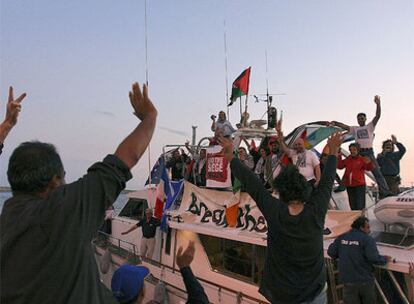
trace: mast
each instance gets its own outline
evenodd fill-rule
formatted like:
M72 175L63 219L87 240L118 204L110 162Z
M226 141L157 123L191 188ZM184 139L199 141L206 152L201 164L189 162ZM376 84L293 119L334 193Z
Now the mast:
M228 77L228 62L227 51L227 47L226 28L226 22L224 19L224 45L225 63L225 74L226 92L226 99L227 117L228 121L229 119L229 108L228 106L229 100Z

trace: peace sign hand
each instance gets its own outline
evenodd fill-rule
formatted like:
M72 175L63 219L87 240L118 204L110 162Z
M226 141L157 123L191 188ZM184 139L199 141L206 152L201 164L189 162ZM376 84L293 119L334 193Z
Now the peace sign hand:
M9 92L5 118L4 123L9 124L10 127L13 127L17 122L18 115L21 110L21 104L22 100L26 97L26 93L21 94L17 99L14 99L13 89L14 88L10 86L9 88Z

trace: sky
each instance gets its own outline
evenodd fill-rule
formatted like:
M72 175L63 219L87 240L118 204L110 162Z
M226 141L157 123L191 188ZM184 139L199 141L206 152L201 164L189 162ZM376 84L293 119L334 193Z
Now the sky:
M0 117L4 117L9 85L14 85L16 95L27 92L18 124L7 138L0 162L0 186L8 186L6 174L8 158L14 147L23 141L38 140L55 144L65 165L68 183L82 176L90 165L111 153L138 123L129 104L128 93L133 81L144 82L148 70L149 94L159 113L157 126L150 148L150 158L146 153L132 172L134 177L126 187L130 189L142 188L152 165L166 144L182 144L191 137L191 126L197 126L197 139L210 135L210 115L226 109L226 74L228 87L245 68L252 66L250 94L266 93L266 82L270 93L284 94L275 97L275 106L283 112L285 134L300 124L317 120L337 120L355 126L357 112L366 112L369 120L375 115L374 94L382 97L382 116L377 126L374 147L377 154L381 151L381 142L394 134L408 149L401 163L401 173L404 186L414 184L414 136L412 132L414 115L414 0L359 0L337 1L328 0L254 1L243 0L211 1L203 0L147 1L147 28L148 62L146 66L144 1L74 0L0 0ZM255 103L249 98L249 116L260 119L266 110L264 103ZM237 104L230 108L230 120L234 125L239 119L239 108ZM225 67L224 32L227 38L227 74Z

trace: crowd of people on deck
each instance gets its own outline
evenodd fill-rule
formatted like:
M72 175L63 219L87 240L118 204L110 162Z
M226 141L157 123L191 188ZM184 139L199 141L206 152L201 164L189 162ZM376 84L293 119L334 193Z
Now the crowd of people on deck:
M349 146L349 156L344 158L342 153L338 153L337 169L345 169L342 179L336 174L335 179L338 185L335 191L347 190L351 210L362 210L366 208L366 181L365 176L368 170L373 173L379 189L380 199L392 195L396 195L400 192L399 187L401 181L400 174L400 162L406 151L404 145L397 141L396 135L391 135L391 139L386 139L382 145L382 152L375 157L373 150L374 131L381 115L380 97L375 95L374 100L376 107L376 116L366 125L367 118L365 112L357 115L358 126L349 126L336 121L326 122L326 126L335 126L345 130L353 136L355 140ZM277 136L263 138L257 148L254 141L250 142L242 137L242 143L237 150L237 156L261 181L267 189L276 191L273 181L279 174L282 168L288 164L294 164L313 189L318 187L321 175L328 154L325 150L319 155L314 149L306 149L304 138L298 138L288 147L285 142L280 123L276 126ZM198 186L206 187L206 148L201 148L197 154L197 149L186 142L187 153L182 149L173 151L167 162L167 168L170 169L172 180L186 179ZM211 116L212 122L211 129L215 134L210 140L209 145L218 145L217 137L221 135L227 138L231 138L236 130L227 119L225 112L219 111L217 122L215 114Z
M145 293L144 281L150 272L146 267L126 264L119 267L112 276L112 293L100 283L91 242L100 226L107 210L106 221L112 217L111 206L131 176L130 169L136 165L150 142L156 124L157 110L149 99L147 87L133 83L129 98L135 114L140 121L136 128L120 143L116 151L90 167L86 175L74 182L66 185L64 166L54 145L35 141L22 143L13 152L9 160L7 174L13 196L5 202L0 218L1 252L1 303L141 303ZM333 121L326 124L339 126L353 134L356 142L349 145L350 155L344 159L338 154L344 135L337 131L328 138L327 150L318 158L314 152L305 148L303 139L297 139L291 148L285 145L281 120L276 125L277 139L265 139L257 149L244 138L245 147L239 146L235 157L232 135L235 130L227 120L224 112L220 112L218 120L212 115L212 129L215 133L209 144L221 144L224 157L229 161L232 173L256 202L268 225L267 253L260 291L271 303L327 303L326 276L323 251L323 228L337 168L346 169L342 182L348 192L351 208L358 210L365 208L363 195L365 188L364 171L372 171L378 183L381 197L399 193L399 162L406 150L394 135L383 143L383 150L375 159L373 149L374 131L381 114L380 98L375 95L376 117L366 125L366 115L360 112L357 117L359 126L352 127ZM392 258L378 254L375 242L369 235L369 220L361 216L352 225L352 230L336 239L329 248L328 253L333 259L339 258L340 276L345 285L343 303L371 303L375 302L372 268L372 264L385 265ZM165 166L170 169L173 180L187 179L205 187L206 150L195 151L186 143L188 154L181 150L175 150ZM195 252L194 242L190 242L184 251L180 246L176 254L176 263L181 272L188 295L187 303L209 303L208 297L190 268ZM16 124L26 93L15 99L10 87L5 119L0 125L0 151L9 132ZM147 209L145 218L127 230L124 235L141 226L145 239L141 249L150 259L153 249L155 232L160 223L152 215L152 211ZM414 263L409 263L409 273L414 281ZM164 303L164 298L154 297L153 303ZM270 190L277 190L279 198L272 196Z

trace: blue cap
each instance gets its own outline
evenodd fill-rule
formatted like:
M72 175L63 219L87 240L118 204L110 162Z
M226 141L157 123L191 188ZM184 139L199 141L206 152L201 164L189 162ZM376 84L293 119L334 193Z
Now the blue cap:
M136 266L125 264L117 269L112 276L111 287L113 295L120 303L128 302L132 300L137 297L143 287L145 278L150 272L148 268L143 266Z

